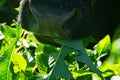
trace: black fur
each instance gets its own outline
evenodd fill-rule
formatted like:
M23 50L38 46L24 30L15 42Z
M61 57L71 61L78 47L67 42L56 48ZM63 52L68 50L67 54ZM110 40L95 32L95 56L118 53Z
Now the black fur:
M55 38L59 38L63 39L72 40L78 39L86 37L90 35L94 36L98 40L105 36L107 34L111 34L113 33L115 28L119 22L120 20L120 7L119 3L120 1L118 0L95 0L94 5L92 1L94 0L22 0L23 2L20 6L20 11L18 17L18 22L27 30L29 30L35 33L35 34L40 41L47 43L54 43L53 39ZM69 11L71 15L67 15L67 19L65 14L64 17L59 17L62 13L68 14ZM55 17L52 17L53 16Z

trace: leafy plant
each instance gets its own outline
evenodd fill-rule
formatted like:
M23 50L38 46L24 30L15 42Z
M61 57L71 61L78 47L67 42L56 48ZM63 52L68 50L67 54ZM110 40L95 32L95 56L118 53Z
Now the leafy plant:
M36 40L33 34L33 33L23 30L18 24L18 23L14 21L10 26L9 26L5 24L0 24L0 80L38 80L36 79L43 80L45 79L50 80L69 80L72 78L75 80L93 80L95 79L100 80L101 75L99 71L92 64L93 63L101 72L104 77L104 79L108 80L112 77L116 75L120 76L119 64L113 65L111 65L106 59L106 61L102 63L101 60L104 56L108 54L111 48L111 44L110 37L111 36L107 35L94 46L93 49L87 49L88 39L92 40L91 37L87 38L82 42L82 40L71 41L67 41L58 39L54 39L57 43L62 44L61 48L46 44L41 43ZM86 48L84 49L82 45L84 44ZM88 60L92 60L92 63L90 61Z

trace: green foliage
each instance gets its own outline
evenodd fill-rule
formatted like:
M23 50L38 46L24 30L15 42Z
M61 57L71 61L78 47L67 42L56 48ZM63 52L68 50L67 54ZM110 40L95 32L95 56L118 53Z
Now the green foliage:
M108 51L110 50L111 46L110 36L108 35L106 35L101 41L100 40L98 44L94 46L94 48L97 52L98 54L96 55L100 56L98 58L98 61L100 57L101 58L103 56L107 55Z
M108 35L106 35L105 38L100 41L99 42L95 47L94 47L98 54L99 57L102 53L107 53L108 51L109 48L110 50L110 36Z
M0 51L1 52L0 59L0 79L3 80L12 80L11 76L12 76L11 72L9 68L10 68L11 58L14 50L14 46L16 41L16 39L12 39L10 42L11 44L10 45L6 45L3 47L1 48L4 50Z
M12 74L9 68L10 68L10 67L12 56L15 51L15 46L19 36L14 33L19 32L20 28L18 31L17 27L18 29L18 25L16 23L16 29L11 28L3 24L0 25L1 31L2 33L3 31L2 35L6 36L2 38L1 39L3 45L1 45L0 58L0 79L3 80L12 80L12 76L11 78Z
M17 22L13 21L15 22L9 26L4 24L0 24L0 80L38 80L36 79L43 80L68 80L72 79L77 80L96 80L94 79L100 80L100 78L103 74L103 77L107 80L109 80L118 76L117 79L120 75L120 64L110 64L109 62L109 58L102 63L101 60L105 55L110 54L111 46L111 42L110 37L111 36L107 35L95 45L93 49L89 49L85 48L84 50L83 43L85 47L88 45L88 42L93 42L95 40L91 38L92 37L87 38L82 41L82 40L71 41L67 41L58 39L55 39L56 42L62 45L61 48L50 45L44 44L37 41L32 33L24 30L19 26ZM93 40L93 41L89 41L89 40Z
M69 70L68 72L68 69L64 61L65 56L67 56L67 54L72 50L67 49L69 48L63 47L62 46L61 50L58 55L53 67L50 73L50 77L49 75L48 80L56 80L62 78L68 79L72 78L72 76L70 72Z

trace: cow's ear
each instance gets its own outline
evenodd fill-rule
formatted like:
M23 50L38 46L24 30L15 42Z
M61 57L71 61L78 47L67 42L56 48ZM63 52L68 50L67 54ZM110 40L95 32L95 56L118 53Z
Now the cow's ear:
M22 0L19 7L19 13L17 19L18 22L24 29L29 30L32 28L30 27L34 27L36 23L36 22L31 12L30 8L30 4L29 0Z

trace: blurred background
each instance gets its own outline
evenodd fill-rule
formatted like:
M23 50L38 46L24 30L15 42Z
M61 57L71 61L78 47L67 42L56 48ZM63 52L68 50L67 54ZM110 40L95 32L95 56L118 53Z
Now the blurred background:
M18 13L15 9L16 8L19 6L19 0L0 0L0 23L6 22L7 24L11 24L13 19L15 19Z

